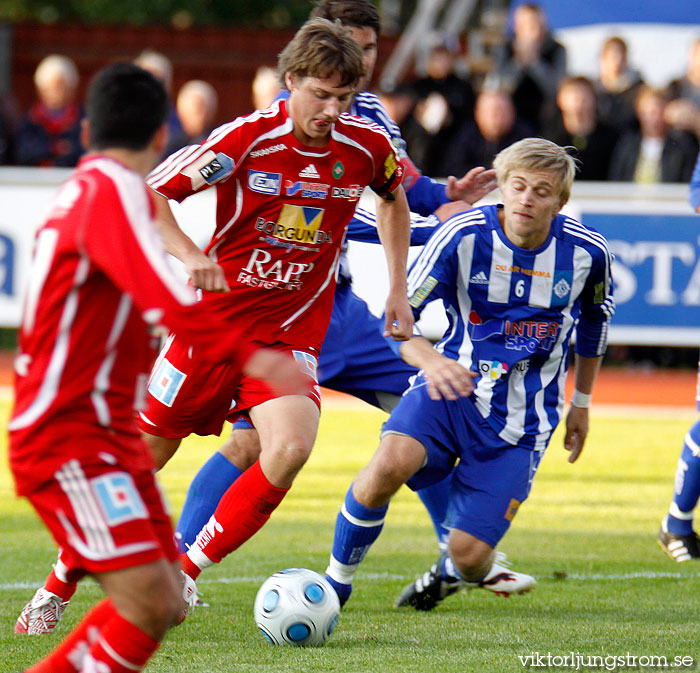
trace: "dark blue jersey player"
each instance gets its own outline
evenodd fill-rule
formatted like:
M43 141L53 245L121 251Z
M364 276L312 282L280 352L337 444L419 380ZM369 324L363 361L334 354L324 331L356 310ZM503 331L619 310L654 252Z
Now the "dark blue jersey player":
M674 494L667 516L663 519L658 536L659 545L673 560L681 562L693 559L700 560L700 538L693 528L694 511L700 496L700 419L690 429L686 435L676 471ZM700 213L700 154L691 179L690 190L690 204L695 212ZM700 411L700 369L699 367L698 381L697 404Z
M354 573L381 530L390 499L403 483L418 490L452 475L446 526L450 529L448 552L427 572L404 590L396 605L428 610L461 587L482 587L501 594L522 593L534 586L534 578L508 570L494 551L529 492L539 461L563 413L570 338L576 333L575 391L566 420L565 446L573 463L580 455L587 433L590 396L605 348L609 321L614 309L610 271L611 259L604 237L559 212L569 198L575 163L562 147L545 140L530 137L501 151L494 162L504 204L471 209L448 218L433 234L410 270L408 292L416 317L432 299L442 299L450 325L436 348L419 336L401 344L403 359L421 370L384 425L379 448L351 485L339 514L327 576L344 602L349 597Z

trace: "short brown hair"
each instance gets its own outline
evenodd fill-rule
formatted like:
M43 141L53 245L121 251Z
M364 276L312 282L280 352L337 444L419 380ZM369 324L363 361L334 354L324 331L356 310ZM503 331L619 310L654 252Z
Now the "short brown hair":
M289 74L296 77L315 77L323 79L329 78L336 74L340 75L340 86L347 86L356 84L364 74L364 67L361 49L351 35L350 31L338 22L334 22L321 18L314 18L306 22L297 32L294 37L280 54L278 62L278 73L284 85L284 75Z
M343 25L357 28L372 28L378 36L381 28L379 11L370 0L320 0L310 14L310 18L321 17L332 21L339 20Z

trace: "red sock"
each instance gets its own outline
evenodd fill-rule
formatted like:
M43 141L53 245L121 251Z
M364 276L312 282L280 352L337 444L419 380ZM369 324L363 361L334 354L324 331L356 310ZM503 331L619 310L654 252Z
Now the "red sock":
M100 663L111 673L133 673L142 669L159 646L159 641L155 640L115 612L111 619L104 625L97 640L93 643L89 653L86 658L85 664L93 664L93 668L86 666L85 671L101 670Z
M97 637L105 623L118 613L109 599L104 599L88 612L81 621L56 648L49 655L26 671L26 673L76 673L82 669L82 660L89 650L92 643Z
M65 582L56 575L55 570L52 570L45 581L44 588L48 591L55 594L60 597L62 601L69 601L77 589L77 583L71 582Z
M244 472L229 488L221 499L211 520L197 537L185 558L181 559L183 570L195 580L201 570L212 562L219 563L227 555L235 550L256 533L266 522L289 490L272 486L263 473L258 460L256 463Z

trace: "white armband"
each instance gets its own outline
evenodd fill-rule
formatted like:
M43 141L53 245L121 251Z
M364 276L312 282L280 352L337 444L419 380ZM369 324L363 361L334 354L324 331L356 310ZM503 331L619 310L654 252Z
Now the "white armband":
M590 406L592 395L583 393L575 389L573 395L571 399L571 405L578 408L589 408Z

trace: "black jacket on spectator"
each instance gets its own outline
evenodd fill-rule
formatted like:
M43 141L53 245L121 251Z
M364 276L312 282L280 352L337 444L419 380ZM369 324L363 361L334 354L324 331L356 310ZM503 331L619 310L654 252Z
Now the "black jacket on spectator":
M686 132L671 129L664 143L661 159L661 182L689 183L698 153L698 143L692 135ZM620 181L633 181L642 140L640 132L631 132L622 136L616 146L613 154L609 176L609 180Z
M508 133L499 140L494 142L486 140L482 135L476 122L472 120L466 124L456 133L451 142L448 150L443 156L437 175L445 176L452 175L460 177L473 168L479 166L491 167L495 155L503 149L517 141L535 135L533 127L523 119L517 119Z
M570 146L575 147L577 151L573 154L579 161L576 174L576 180L602 181L607 180L610 171L612 156L620 134L617 129L605 123L598 122L591 133L584 135L573 135L565 129L561 119L558 119L551 129L545 133L545 137L562 146Z

